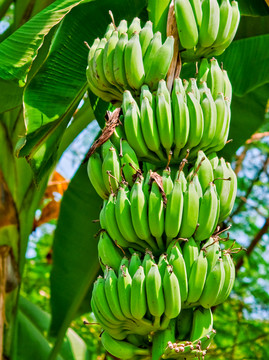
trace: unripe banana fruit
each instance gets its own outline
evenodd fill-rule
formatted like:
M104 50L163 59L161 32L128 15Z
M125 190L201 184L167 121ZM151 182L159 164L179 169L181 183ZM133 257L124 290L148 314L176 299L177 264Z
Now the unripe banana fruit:
M160 32L153 35L152 24L149 20L141 30L140 18L134 18L129 28L125 20L121 21L117 28L114 24L110 24L106 32L105 36L102 40L96 39L90 49L88 59L88 64L86 72L89 88L96 96L115 105L119 105L122 100L124 90L130 90L134 95L138 95L142 85L147 84L152 90L156 90L159 80L165 79L172 60L174 49L174 39L171 35L162 44Z

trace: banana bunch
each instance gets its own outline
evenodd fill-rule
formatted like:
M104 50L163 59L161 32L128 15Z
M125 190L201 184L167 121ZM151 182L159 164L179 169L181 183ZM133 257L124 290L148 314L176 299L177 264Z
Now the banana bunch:
M160 267L160 265L155 263L153 256L147 251L142 262L137 252L132 255L130 261L125 258L123 258L117 271L107 266L104 273L104 278L99 276L94 285L91 302L92 309L100 325L115 339L120 340L124 340L128 335L133 334L146 337L149 333L166 329L170 321L178 316L181 310L181 301L179 281L174 272L172 266L167 263Z
M122 107L123 114L121 132L125 133L126 139L136 153L139 160L148 161L152 163L165 165L172 151L171 164L179 163L186 155L186 151L190 151L190 160L195 157L198 150L202 150L208 154L221 150L225 145L228 137L230 122L230 111L231 85L226 72L220 68L216 60L212 59L209 63L203 61L199 69L198 80L192 79L183 82L179 77L175 79L171 96L164 80L159 81L156 95L150 91L147 85L142 85L140 96L140 106L128 90L124 91Z
M125 266L132 278L140 266L143 266L145 277L150 273L156 281L156 276L163 281L163 290L167 283L172 283L176 286L176 290L173 301L168 295L160 300L161 315L165 314L161 327L165 327L169 319L174 318L173 314L180 312L180 307L185 308L187 307L200 305L206 308L218 305L227 299L232 289L235 276L234 264L229 251L220 249L218 238L212 237L202 242L198 242L191 238L180 246L177 241L173 241L169 246L166 253L160 254L158 264L155 263L154 258L151 251L147 250L142 262L140 254L144 252L137 252L130 254L121 252L119 248L115 245L108 235L102 235L98 245L98 249L100 260L104 271L109 267L115 271ZM152 309L151 314L156 317L160 312L153 309L149 303L148 306ZM167 305L172 301L168 309L164 308L163 301L165 300ZM168 285L163 292L168 294ZM155 324L161 319L155 318ZM129 262L126 256L131 257ZM157 301L153 298L151 303ZM174 301L178 304L176 308ZM178 281L179 289L176 284Z
M181 56L183 60L189 62L194 61L202 57L216 56L222 54L230 44L234 38L240 21L240 14L237 1L223 0L175 0L175 13L181 49Z
M166 77L173 56L174 46L174 38L170 35L163 44L160 31L153 34L152 23L148 20L142 29L139 18L134 18L129 27L126 20L122 20L117 28L113 23L109 25L104 36L101 40L99 38L95 39L89 51L86 73L89 88L95 95L106 101L116 105L121 103L124 90L129 89L132 93L137 94L143 84L147 84L152 90L156 89L158 81Z
M185 177L184 171L174 168L156 172L149 170L145 176L137 172L135 181L130 188L126 182L121 182L114 193L113 188L107 199L104 200L102 209L100 213L100 226L105 231L100 237L109 237L121 248L133 248L139 251L149 248L156 256L165 251L173 239L182 238L188 239L193 236L196 241L203 241L209 238L214 232L218 224L230 214L235 200L237 188L236 176L229 163L225 162L223 158L218 158L215 154L209 158L200 150L194 166Z

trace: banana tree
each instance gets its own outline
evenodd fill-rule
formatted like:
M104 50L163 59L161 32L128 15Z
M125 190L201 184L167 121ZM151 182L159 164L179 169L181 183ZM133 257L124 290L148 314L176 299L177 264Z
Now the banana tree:
M86 74L88 49L85 43L92 44L96 37L102 37L110 21L109 10L112 11L116 24L122 19L130 21L137 15L144 21L150 19L158 23L160 8L170 2L134 0L99 1L91 0L49 0L42 2L1 0L0 5L0 19L4 19L8 11L13 12L11 25L0 36L0 137L1 141L0 162L1 205L0 210L0 282L1 286L0 355L8 359L42 358L47 359L89 359L93 355L86 349L84 341L75 334L65 336L70 323L79 312L90 311L89 298L91 285L99 271L96 240L92 236L99 230L91 220L98 219L101 202L88 180L85 163L80 166L63 198L53 246L53 267L51 275L51 315L42 313L19 295L29 234L32 230L35 213L46 187L49 177L64 151L80 132L95 118L103 128L105 112L112 106L88 92ZM217 60L224 63L233 86L232 117L230 136L233 140L222 152L230 160L236 151L262 124L269 92L269 75L267 69L269 50L268 19L269 11L265 1L240 0L239 5L243 16L235 41ZM195 71L195 64L182 67L182 77L187 77ZM77 110L79 103L84 98L84 105ZM160 22L159 30L163 33L163 26Z

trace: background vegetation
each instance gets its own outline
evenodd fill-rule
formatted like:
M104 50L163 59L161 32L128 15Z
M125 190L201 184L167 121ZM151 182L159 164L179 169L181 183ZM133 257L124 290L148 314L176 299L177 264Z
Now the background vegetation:
M87 92L85 70L88 51L83 42L92 43L94 38L103 34L109 21L108 10L112 10L117 23L122 17L130 21L135 15L147 20L146 1L138 0L92 1L54 0L0 0L0 201L0 332L0 358L21 360L38 359L79 360L105 358L99 339L100 328L93 324L84 326L83 319L93 323L89 304L91 285L99 271L95 234L99 225L91 221L98 218L101 202L88 180L85 167L80 165L93 140L104 123L104 115L108 105ZM238 175L239 189L234 211L225 225L232 224L229 239L238 241L235 247L245 246L246 251L234 255L237 268L237 280L230 299L214 310L215 324L218 334L207 359L269 359L269 280L269 201L268 180L269 130L267 105L269 94L269 9L264 0L239 0L242 18L236 39L218 60L223 62L233 85L232 120L230 137L234 140L225 147L223 154L232 163ZM193 71L193 66L183 66L182 77L188 77Z

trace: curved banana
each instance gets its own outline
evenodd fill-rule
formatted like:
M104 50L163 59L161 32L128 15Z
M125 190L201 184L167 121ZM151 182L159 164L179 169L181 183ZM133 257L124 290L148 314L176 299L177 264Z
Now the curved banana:
M212 268L216 265L217 261L220 256L221 252L220 249L219 242L210 237L203 246L203 248L205 252L208 264L208 266L207 273L209 274Z
M101 225L101 229L105 229L106 228L105 215L105 210L107 202L107 200L106 198L103 202L103 205L99 215L100 225Z
M144 269L145 275L147 276L152 265L155 264L154 258L152 252L147 249L145 253L144 259L143 260L142 265Z
M217 0L204 0L202 3L202 15L203 13L201 24L199 31L199 43L201 47L206 48L212 46L212 45L215 41L217 37L219 29L220 17L220 11L219 6Z
M180 229L182 219L183 205L183 195L181 182L176 178L172 192L169 195L167 199L167 203L165 217L165 233L167 238L166 241L167 247L172 240L172 239L177 237Z
M215 303L214 302L214 306L220 304L225 301L228 297L229 296L234 284L235 278L235 268L231 255L227 252L225 253L224 253L222 257L223 261L224 269L225 274L223 287L219 294Z
M159 271L163 282L163 280L164 276L166 268L167 268L167 265L169 265L168 259L168 255L166 253L162 253L159 258L158 265Z
M192 181L187 185L187 189L184 193L183 198L183 209L181 227L180 226L179 236L182 238L190 238L193 234L196 228L198 223L199 207L199 197L195 187L195 185L193 181Z
M217 60L215 58L211 58L213 59L210 59L209 71L207 79L207 83L209 88L210 88L212 96L214 100L215 101L220 93L224 93L224 80L223 73L219 65Z
M129 27L127 31L128 36L129 40L133 35L134 34L139 34L139 33L141 30L141 23L139 18L137 17L135 17Z
M120 170L120 161L118 156L117 151L114 147L111 147L107 153L103 161L102 168L102 173L105 185L107 189L107 191L115 193L116 192L119 185L120 179L121 181Z
M146 289L147 301L148 307L150 314L159 320L165 310L164 293L163 295L162 281L160 273L158 267L158 265L154 264L153 263L146 277Z
M181 299L182 303L186 301L188 294L188 283L186 265L182 254L177 245L175 245L171 248L169 260L169 264L173 266L173 270L179 282Z
M198 29L201 25L202 19L202 12L201 1L199 0L189 0L190 3L192 7L194 15L195 15L196 23L198 27Z
M233 208L237 192L237 180L236 175L232 168L230 163L226 163L227 167L229 171L229 176L231 179L230 184L230 188L229 193L225 202L223 200L222 203L222 214L219 219L220 223L222 221L229 216Z
M173 273L173 268L171 265L167 265L164 275L163 280L163 288L165 304L165 309L164 314L166 318L171 319L176 318L179 314L181 310L181 299L179 282L174 272Z
M194 12L191 5L189 1L183 0L175 0L174 7L175 5L175 13L180 42L183 48L187 49L191 49L197 45L199 37L198 34L198 30Z
M118 31L115 30L107 42L104 48L103 59L103 69L106 79L113 85L117 86L117 83L115 79L113 65L115 49L119 39L118 35Z
M122 33L120 36L118 41L115 47L113 59L113 72L116 83L120 86L125 90L129 88L129 84L128 84L126 75L124 59L124 53L125 47L128 41L128 36L126 33Z
M147 311L146 289L146 279L143 267L139 266L132 279L131 296L131 302L130 306L132 315L135 319L139 320L143 318L145 315Z
M158 50L162 45L162 37L160 32L158 30L154 35L152 39L149 44L145 54L143 58L144 68L146 74L148 72L156 53Z
M203 291L205 282L206 280L208 263L204 253L201 249L198 257L193 264L190 271L189 282L189 288L187 302L189 304L197 302L201 296Z
M120 36L123 33L127 33L128 29L128 25L126 20L121 20L117 28L117 30Z
M218 259L214 267L208 274L205 284L203 292L199 300L199 303L205 308L211 308L215 304L218 297L223 287L225 275L224 267L222 259Z
M134 34L130 39L125 46L124 53L124 62L126 75L128 83L132 89L136 90L141 88L145 78L145 72L143 62L142 51L141 46L139 40L139 34ZM128 31L129 33L130 27Z
M198 169L197 173L199 181L200 182L203 193L205 193L205 191L208 187L210 182L211 183L214 179L213 170L212 166L210 162L202 150L201 149L198 153L197 159L194 166L195 169L199 168Z
M188 140L189 135L190 125L189 111L186 103L184 100L184 96L180 93L176 91L176 87L174 86L172 94L172 110L173 114L174 134L174 138L175 148L173 152L173 157L178 159L181 150L186 144Z
M153 37L153 25L151 21L147 21L144 26L139 33L139 39L142 51L143 58L151 41Z
M98 244L98 255L101 260L101 264L112 268L116 271L119 267L123 256L123 254L118 247L116 247L114 243L110 237L106 232L101 232L100 237Z
M120 305L118 291L117 282L118 284L118 279L113 269L109 268L106 275L104 288L105 290L106 299L108 299L108 303L111 311L117 319L124 321L128 320L126 318L122 312Z
M104 347L110 354L120 359L125 360L130 359L137 355L145 356L150 355L150 353L149 349L143 349L136 346L128 342L124 341L116 340L112 337L109 335L107 331L104 331L101 336L101 340Z
M164 43L157 51L152 60L151 66L149 67L145 73L145 82L148 86L154 90L157 88L159 80L164 79L166 76L172 60L174 51L174 39L172 36L168 36Z
M128 268L128 267L124 265L120 267L120 269L118 279L118 293L121 310L125 317L132 319L131 306L131 297L132 279L129 273Z
M217 37L213 45L215 47L221 46L227 39L228 37L231 25L232 17L232 8L230 4L230 0L222 0L220 6L220 19L219 28L218 32Z
M210 183L203 196L201 200L198 220L199 226L195 232L194 237L196 241L201 241L209 238L213 233L216 227L219 217L219 206L220 206L215 184L214 183Z
M103 177L102 170L102 161L100 155L96 152L88 159L87 170L88 176L95 190L102 199L107 199L109 195L109 192L106 187L105 184Z
M149 228L152 235L152 236L156 238L156 240L158 247L162 250L164 250L164 245L163 241L162 236L164 232L164 204L162 195L160 191L159 187L155 181L153 181L149 197L148 204L148 214Z

